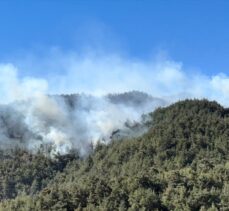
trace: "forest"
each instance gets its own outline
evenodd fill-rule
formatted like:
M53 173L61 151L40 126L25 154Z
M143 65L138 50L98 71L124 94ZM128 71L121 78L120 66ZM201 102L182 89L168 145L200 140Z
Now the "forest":
M0 210L4 211L55 210L78 211L91 210L118 211L159 210L206 211L229 210L229 109L223 107L214 101L196 99L180 101L164 108L159 108L150 114L149 120L145 123L149 129L146 133L139 137L114 140L107 144L98 142L88 155L81 157L76 149L66 154L56 154L52 156L47 155L42 148L35 154L23 148L17 148L5 150L1 148L0 157Z

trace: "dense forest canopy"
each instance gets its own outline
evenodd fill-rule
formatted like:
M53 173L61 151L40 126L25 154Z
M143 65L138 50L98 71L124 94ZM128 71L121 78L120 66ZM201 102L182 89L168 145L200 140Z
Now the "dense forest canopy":
M229 110L224 108L217 103L206 100L184 100L164 108L159 108L150 114L151 118L144 123L151 129L142 136L135 138L125 138L121 140L114 140L108 144L98 143L88 156L81 158L76 150L64 155L57 154L53 157L46 156L41 149L37 154L33 154L26 150L20 149L1 151L0 161L0 210L67 210L71 211L76 210L128 210L132 211L143 210L203 210L229 210Z

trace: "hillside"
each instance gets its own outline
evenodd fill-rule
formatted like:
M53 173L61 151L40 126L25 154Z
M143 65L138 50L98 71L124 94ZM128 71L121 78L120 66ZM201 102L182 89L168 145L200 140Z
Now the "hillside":
M81 158L75 151L65 155L58 155L54 158L46 157L41 153L35 155L21 149L2 152L0 168L1 181L0 185L2 192L0 198L0 210L75 210L178 210L210 210L229 210L229 110L224 108L217 103L204 100L185 100L164 108L160 108L149 114L152 118L144 123L151 129L139 138L127 138L119 140L114 140L108 144L98 143L88 156Z
M22 101L16 101L10 104L0 104L0 149L11 149L17 147L35 151L40 146L45 145L49 145L53 146L53 153L59 152L63 154L68 153L71 148L79 149L81 155L87 154L89 150L88 147L91 143L96 144L99 139L105 142L109 142L115 131L116 137L123 138L121 137L141 135L145 132L144 126L140 128L142 114L145 114L160 106L164 106L166 103L163 99L154 98L146 93L135 91L129 92L104 96L95 96L83 94L61 95L40 95L33 98ZM136 123L140 123L138 127L134 127Z

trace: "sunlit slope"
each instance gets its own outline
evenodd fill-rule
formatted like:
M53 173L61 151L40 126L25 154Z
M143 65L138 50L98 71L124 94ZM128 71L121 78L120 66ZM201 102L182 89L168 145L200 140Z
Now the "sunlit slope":
M229 111L216 103L205 100L186 100L174 104L166 108L161 108L150 114L152 119L145 123L152 129L139 138L114 141L107 145L98 144L95 150L85 159L74 158L69 160L63 171L59 173L39 192L29 195L18 195L17 199L1 202L1 210L108 210L205 210L228 210L229 200Z

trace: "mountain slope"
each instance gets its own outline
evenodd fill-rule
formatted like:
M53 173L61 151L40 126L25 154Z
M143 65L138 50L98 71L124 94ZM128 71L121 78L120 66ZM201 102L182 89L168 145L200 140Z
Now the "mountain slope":
M13 103L5 105L0 105L0 149L11 149L17 147L35 151L42 145L53 145L53 153L59 152L63 154L67 153L72 148L80 150L81 155L87 154L89 145L93 142L94 145L99 139L105 142L109 142L115 131L119 131L118 137L133 136L140 135L146 130L142 127L136 127L136 122L140 123L142 114L148 113L158 107L165 105L164 101L160 99L151 97L150 95L141 92L133 91L120 94L116 94L104 96L95 96L82 94L64 95L57 95L51 96L43 95L35 96L34 98L23 101L17 101Z
M194 210L229 210L229 111L215 102L210 102L206 100L186 100L174 104L166 108L160 108L150 114L152 119L146 123L151 129L141 137L123 140L114 141L107 145L98 143L94 151L85 159L73 159L69 161L64 169L48 182L47 186L40 191L31 196L27 195L19 195L15 199L2 202L0 206L2 210Z

